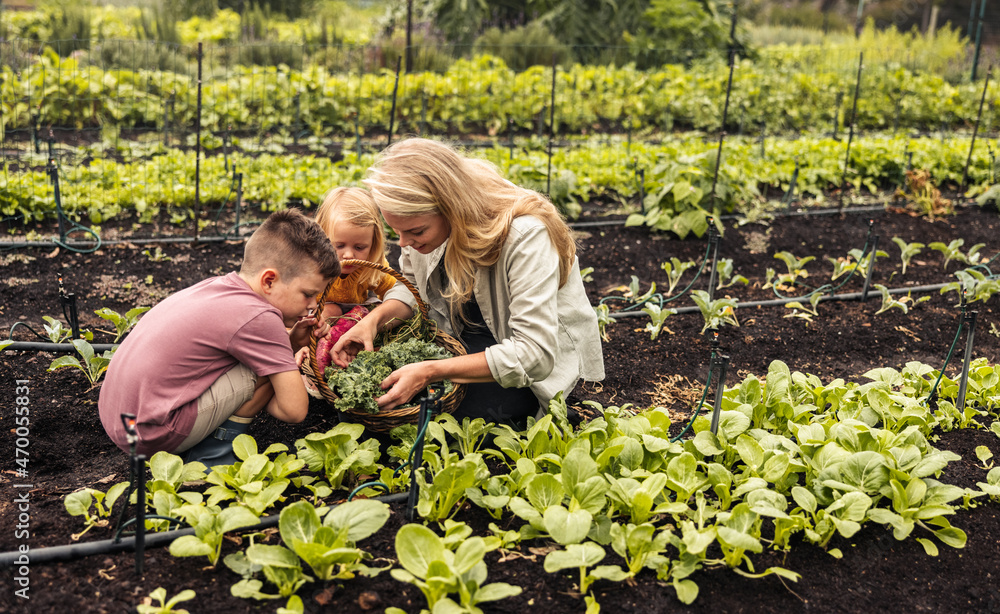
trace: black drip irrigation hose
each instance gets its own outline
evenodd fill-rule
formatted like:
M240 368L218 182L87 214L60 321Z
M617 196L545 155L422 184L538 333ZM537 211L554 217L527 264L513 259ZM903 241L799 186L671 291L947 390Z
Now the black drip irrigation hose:
M781 306L793 301L801 301L803 297L790 297L786 298L758 301L738 302L736 308ZM888 289L889 294L903 294L911 292L929 292L936 291L955 282ZM862 291L824 296L819 301L850 300L859 300L863 295ZM608 315L613 318L618 318L638 316L648 317L645 312L637 311L613 312ZM677 314L686 313L701 312L697 306L675 307Z
M135 537L126 537L119 540L105 540L35 549L31 549L28 553L13 551L0 553L0 567L7 567L21 565L71 561L93 555L118 553L135 550ZM148 533L145 537L145 548L169 546L176 538L186 535L195 535L194 527L157 533ZM279 520L279 514L274 514L261 520L259 524L241 528L236 530L251 532L258 531L276 526ZM388 504L398 503L406 500L409 494L404 492L372 498ZM27 561L18 557L27 557Z
M16 341L2 348L5 351L16 351L49 352L73 352L77 350L72 343L59 343L27 342ZM95 352L101 352L113 350L118 345L112 344L90 344Z

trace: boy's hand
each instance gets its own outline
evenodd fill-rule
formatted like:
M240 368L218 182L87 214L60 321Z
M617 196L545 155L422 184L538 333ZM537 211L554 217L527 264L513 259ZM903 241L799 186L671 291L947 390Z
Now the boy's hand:
M329 332L329 326L319 320L314 316L310 315L299 319L289 331L289 337L292 347L294 353L300 349L309 345L309 335L313 334L318 337Z

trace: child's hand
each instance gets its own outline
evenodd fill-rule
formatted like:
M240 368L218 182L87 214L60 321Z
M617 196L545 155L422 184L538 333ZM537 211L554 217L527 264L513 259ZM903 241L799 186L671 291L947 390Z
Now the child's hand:
M325 332L329 332L329 326L324 323L319 321L315 316L309 315L299 319L289 331L289 338L294 352L309 345L309 334L316 334L316 336L322 336L319 332L325 328Z

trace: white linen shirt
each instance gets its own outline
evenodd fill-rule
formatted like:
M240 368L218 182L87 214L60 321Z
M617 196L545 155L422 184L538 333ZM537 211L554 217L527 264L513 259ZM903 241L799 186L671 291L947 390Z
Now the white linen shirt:
M559 257L543 222L534 216L526 215L514 219L496 265L477 271L474 294L487 326L498 343L484 350L492 377L503 387L530 387L544 409L558 392L569 393L580 379L598 381L604 378L603 356L596 315L585 292L577 258L564 286L559 288ZM453 330L447 301L443 298L439 275L433 274L440 263L448 241L426 256L409 247L402 248L399 264L401 273L416 286L433 319L445 333L458 337L462 332ZM417 303L411 293L400 283L384 296L384 300L397 299L415 309Z

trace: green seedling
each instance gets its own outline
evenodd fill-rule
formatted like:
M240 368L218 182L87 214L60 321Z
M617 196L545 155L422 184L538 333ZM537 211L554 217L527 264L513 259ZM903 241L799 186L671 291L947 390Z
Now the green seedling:
M143 253L147 258L150 262L168 262L172 261L172 258L165 254L160 246L156 246L154 251L152 252L148 249L143 250Z
M944 258L943 268L946 269L949 262L953 260L964 263L971 266L977 264L980 259L979 250L986 245L983 243L975 244L967 253L963 253L961 248L964 244L964 239L959 238L953 240L946 245L942 242L933 242L929 244L929 248L941 252Z
M665 323L668 317L677 313L675 309L662 309L659 305L648 304L641 309L650 317L650 321L646 325L645 330L649 332L651 340L655 340L664 328ZM668 333L673 334L669 329L666 329Z
M734 285L737 283L748 284L748 279L741 275L733 275L734 271L733 259L726 259L722 259L717 262L716 269L718 276L718 283L715 289L723 289Z
M567 546L565 550L553 551L546 555L544 562L544 568L546 572L553 573L567 569L579 569L578 589L584 597L587 614L595 614L601 610L595 596L588 592L594 581L602 579L618 582L622 581L630 577L629 573L617 566L611 565L594 566L605 558L606 553L601 546L593 542L588 541L581 544L572 544Z
M893 308L900 309L904 314L908 313L909 308L908 303L913 306L929 300L930 296L923 296L914 300L910 294L899 299L894 299L887 288L879 283L872 286L881 293L882 299L881 307L876 311L876 315L886 312Z
M86 488L67 495L64 501L65 508L71 516L83 516L86 525L83 531L70 537L76 541L94 526L105 527L109 524L108 519L117 500L129 486L129 482L123 482L114 485L105 493L95 489ZM94 509L94 514L89 513L92 505Z
M660 264L661 269L668 275L668 294L672 295L681 278L686 271L696 265L694 261L681 262L677 257L672 257L671 259Z
M640 281L638 277L632 274L631 280L626 293L626 298L629 298L634 305L643 304L651 298L656 291L656 282L651 282L649 289L644 293L640 294Z
M376 439L367 439L359 444L364 428L361 424L341 423L325 433L312 433L295 442L299 458L306 462L310 471L324 474L331 489L339 489L345 484L353 484L359 475L373 475L376 471L376 463L379 457L379 445Z
M244 578L231 587L231 593L234 597L262 600L277 599L285 597L289 598L305 584L314 580L303 572L300 558L286 547L253 543L253 536L245 554L240 551L226 557L224 564ZM262 571L266 579L278 589L278 594L262 593L263 582L253 577L257 571Z
M943 286L940 291L941 294L954 291L963 293L967 302L985 301L995 294L1000 293L1000 280L988 278L981 272L973 268L956 271L954 274L960 281L952 282Z
M447 547L445 540L425 526L408 523L398 531L395 538L396 553L403 569L392 569L391 574L395 580L417 586L427 600L428 609L421 612L466 612L470 614L483 614L479 604L521 594L522 588L504 583L483 584L487 577L487 568L484 559L487 549L486 540L477 536L462 540L453 551ZM386 614L402 614L403 610L396 608L387 608Z
M980 445L976 447L975 454L982 464L981 468L988 471L994 467L994 462L989 462L994 456L987 446Z
M583 282L587 283L593 281L592 275L594 271L594 267L587 267L580 270L581 277Z
M117 343L126 333L138 323L139 316L148 311L151 307L137 307L128 311L123 315L108 308L102 308L94 312L98 316L113 323L116 329L116 335L113 343Z
M853 272L865 278L873 260L873 256L871 252L863 254L862 250L856 248L849 250L847 258L828 258L826 259L834 265L834 270L831 279L835 280L844 274ZM881 250L876 250L874 254L874 259L881 257L888 257L888 253Z
M72 330L63 326L62 322L49 316L43 316L44 321L43 328L51 343L61 343L68 339L72 336Z
M900 249L901 253L900 255L902 264L901 274L905 275L907 267L914 256L920 253L925 246L925 244L918 242L908 243L899 237L893 237L892 240Z
M189 614L187 609L176 609L173 607L182 602L194 599L196 595L195 591L188 589L182 591L167 601L167 593L164 588L160 587L151 592L144 600L144 603L135 606L138 614ZM160 605L152 605L155 600Z
M598 320L599 332L603 341L610 342L610 336L608 332L608 327L614 323L614 319L609 314L609 308L607 304L601 303L594 308Z
M82 359L71 356L63 356L56 359L50 364L48 371L53 371L67 367L79 369L87 378L91 385L91 389L95 387L97 383L109 365L115 349L107 350L100 355L95 355L93 347L84 339L76 339L71 342Z
M702 315L704 322L701 334L710 328L718 328L724 324L728 324L736 327L740 326L735 315L735 310L738 300L733 298L721 298L710 300L708 292L701 290L693 290L690 295L698 307Z
M207 505L214 505L232 498L258 516L280 500L282 495L291 483L289 475L298 472L306 463L294 455L288 454L286 445L278 443L271 444L263 453L258 453L256 441L250 435L240 434L233 442L233 451L238 460L235 464L215 466L205 479L211 486L204 491L208 498ZM273 454L277 454L272 461L268 456Z
M357 548L355 543L376 533L389 518L390 513L387 505L378 501L359 499L340 504L329 511L321 522L317 510L309 503L302 501L294 503L282 510L279 520L279 528L282 540L295 554L307 563L319 580L344 580L353 578L357 574L374 575L379 572L368 567L362 562L371 559L371 555Z
M314 476L296 476L290 478L293 485L297 488L304 489L312 493L311 502L315 505L325 498L330 496L333 492L328 483Z
M246 508L241 506L233 506L222 510L218 506L194 505L184 505L174 511L174 515L182 518L191 526L195 528L195 534L182 536L173 541L169 548L170 554L177 557L206 556L213 568L218 563L224 534L233 530L257 524L260 519Z
M486 442L486 438L493 425L480 418L473 419L463 418L461 425L453 415L445 413L435 418L434 422L429 425L431 436L440 441L444 441L444 433L450 435L452 441L456 443L461 457L465 457L480 450Z
M777 285L782 286L793 287L797 280L806 278L810 275L804 266L814 260L815 256L807 256L803 258L798 258L788 251L782 251L774 254L774 258L784 262L788 272L777 276Z
M809 295L809 308L799 301L791 301L784 306L789 309L793 309L793 312L782 316L788 318L797 317L812 323L812 317L818 317L818 303L824 295L820 292L814 292Z
M616 523L611 526L612 547L616 553L625 560L629 577L635 577L642 569L647 568L655 570L667 563L667 557L663 556L669 542L670 530L666 529L657 533L655 527L649 523L620 525Z

